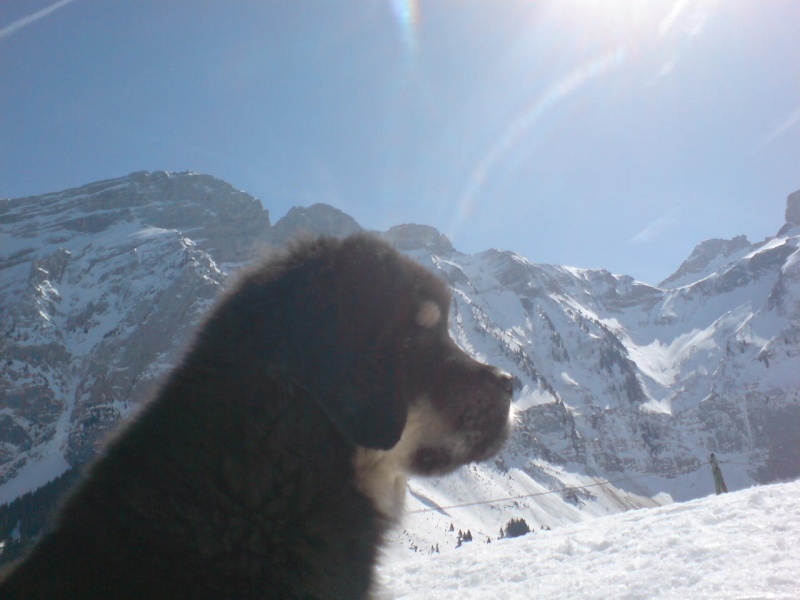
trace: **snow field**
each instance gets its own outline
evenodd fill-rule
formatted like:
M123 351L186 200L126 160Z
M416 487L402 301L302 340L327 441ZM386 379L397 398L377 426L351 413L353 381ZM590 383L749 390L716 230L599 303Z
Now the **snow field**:
M377 572L384 588L378 598L396 600L417 598L456 599L601 599L616 598L629 600L662 599L800 599L800 481L749 489L651 509L641 509L529 534L520 538L497 540L488 545L478 540L446 553L429 555L387 556Z

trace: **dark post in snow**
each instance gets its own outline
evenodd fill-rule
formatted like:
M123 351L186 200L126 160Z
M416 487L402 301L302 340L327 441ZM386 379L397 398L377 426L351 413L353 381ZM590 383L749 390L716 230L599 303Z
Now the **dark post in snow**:
M714 481L715 489L717 495L729 492L723 478L719 463L714 453L711 453L709 461L711 468Z

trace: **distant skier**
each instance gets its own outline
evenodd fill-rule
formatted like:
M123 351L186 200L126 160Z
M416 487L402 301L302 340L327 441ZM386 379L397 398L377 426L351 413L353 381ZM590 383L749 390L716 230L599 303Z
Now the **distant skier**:
M714 453L711 453L709 461L711 467L714 480L716 494L727 493L728 490L723 478L719 463Z

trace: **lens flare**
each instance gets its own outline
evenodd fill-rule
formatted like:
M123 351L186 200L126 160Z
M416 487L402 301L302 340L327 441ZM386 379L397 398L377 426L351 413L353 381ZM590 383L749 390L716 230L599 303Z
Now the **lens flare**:
M420 22L421 14L419 0L391 0L391 7L399 25L404 44L408 50L415 50L417 41L417 33Z
M621 48L598 56L573 70L569 74L552 84L543 94L517 114L494 143L475 165L459 198L453 220L448 229L448 234L454 237L474 213L477 201L489 178L514 150L528 135L544 115L569 96L591 81L599 78L624 61L625 53Z
M421 15L420 0L390 0L391 4L391 8L397 22L405 53L404 59L405 65L403 80L406 82L413 72L418 50L418 46L419 28L421 20Z

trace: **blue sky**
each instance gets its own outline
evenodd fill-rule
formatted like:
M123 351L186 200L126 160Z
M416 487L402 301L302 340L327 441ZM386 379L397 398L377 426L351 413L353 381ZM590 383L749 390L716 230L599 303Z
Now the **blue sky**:
M700 240L745 234L753 241L775 234L783 223L786 195L800 188L800 2L793 0L237 0L0 0L0 197L15 197L59 190L144 169L192 170L215 175L261 199L275 223L291 207L325 201L351 214L364 227L382 230L405 221L434 225L465 253L493 248L514 250L534 261L611 270L654 284L672 273Z

